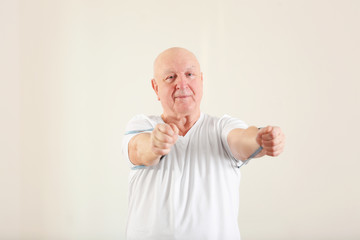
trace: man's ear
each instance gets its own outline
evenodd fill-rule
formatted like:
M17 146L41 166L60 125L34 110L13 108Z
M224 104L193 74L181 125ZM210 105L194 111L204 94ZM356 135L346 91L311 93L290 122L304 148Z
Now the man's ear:
M160 100L160 98L158 94L158 86L155 79L153 78L151 81L152 87L154 90L157 96L158 100Z

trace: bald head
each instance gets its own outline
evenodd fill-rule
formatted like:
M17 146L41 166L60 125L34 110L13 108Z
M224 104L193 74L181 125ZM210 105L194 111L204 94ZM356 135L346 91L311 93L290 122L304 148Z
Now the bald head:
M157 95L158 100L161 102L164 112L164 116L171 116L175 117L184 116L199 116L200 112L200 105L203 89L203 80L198 60L193 53L183 48L175 47L173 48L169 48L158 55L154 62L154 78L151 80L153 89Z
M175 69L180 66L185 66L185 65L190 68L190 67L196 69L200 71L200 65L195 55L187 49L178 47L174 47L167 49L159 54L155 60L154 63L154 78L157 79L161 73Z

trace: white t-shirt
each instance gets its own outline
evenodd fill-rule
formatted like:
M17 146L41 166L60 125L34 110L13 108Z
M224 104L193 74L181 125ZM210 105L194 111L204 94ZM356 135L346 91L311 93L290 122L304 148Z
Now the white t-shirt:
M156 124L164 122L160 116L153 116L137 115L128 124L123 143L123 152L132 169L129 178L129 206L127 230L127 240L139 239L144 240L168 240L172 239L191 240L240 240L240 235L237 219L238 215L240 172L238 166L242 164L233 157L227 142L227 135L233 128L248 128L244 122L226 115L220 118L212 117L201 112L201 116L185 136L179 136L177 141L169 153L155 166L147 167L134 165L130 162L128 154L128 144L131 138L141 131L152 131Z

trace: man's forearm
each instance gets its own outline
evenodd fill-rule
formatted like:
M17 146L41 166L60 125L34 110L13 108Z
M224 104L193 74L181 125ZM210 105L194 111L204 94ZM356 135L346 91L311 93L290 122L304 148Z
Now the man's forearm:
M159 161L161 156L159 155L154 154L152 150L151 149L151 137L150 133L141 133L132 138L129 143L129 149L128 147L130 161L134 164L137 165L142 165L149 166L156 165Z
M257 127L253 126L250 127L246 129L235 129L231 131L228 135L228 138L227 138L229 146L232 152L236 159L244 161L248 159L248 158L261 146L257 143L256 138L258 131L259 131ZM254 157L260 157L264 155L265 154L261 152Z

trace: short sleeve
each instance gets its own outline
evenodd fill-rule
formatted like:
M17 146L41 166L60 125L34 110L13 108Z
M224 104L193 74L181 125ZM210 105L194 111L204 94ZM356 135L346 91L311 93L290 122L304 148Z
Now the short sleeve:
M137 165L135 165L130 161L128 151L128 145L131 139L138 134L146 132L150 132L152 131L154 127L154 123L146 116L142 114L134 116L127 124L123 137L122 146L122 151L125 158L128 163L129 163L130 167L134 167Z
M224 116L220 118L219 122L221 129L221 140L224 147L228 155L234 157L232 158L236 159L233 155L230 149L227 139L227 137L231 130L238 128L243 129L247 129L248 127L248 125L244 122L243 121L236 118L234 118L228 115L224 115Z

